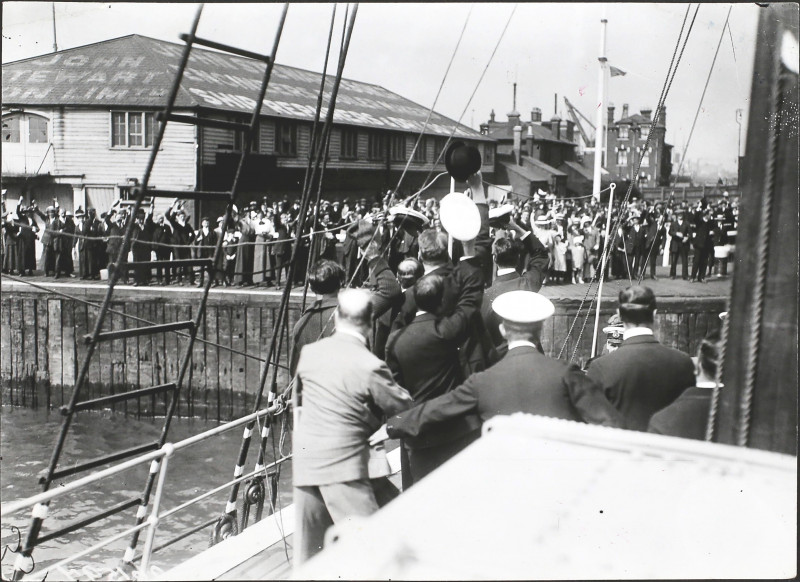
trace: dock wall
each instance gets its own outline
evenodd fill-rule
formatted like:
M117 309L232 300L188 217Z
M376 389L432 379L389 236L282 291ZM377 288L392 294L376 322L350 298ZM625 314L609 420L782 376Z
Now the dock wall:
M28 286L4 284L0 302L0 375L2 403L21 406L58 408L68 403L87 347L82 337L93 330L99 310L76 299L100 305L104 296L104 288L78 285L60 290L77 299L64 298ZM264 362L214 345L220 344L265 360L281 295L275 293L211 291L206 315L198 335L212 344L196 343L177 411L182 416L226 421L252 411ZM110 341L99 345L92 360L81 401L176 380L188 339L173 333ZM124 317L122 313L158 324L194 318L201 294L199 289L128 288L115 290L112 308L119 312L108 316L103 331L146 324ZM660 299L655 332L661 342L694 355L698 343L709 331L720 328L718 314L724 310L724 297ZM561 358L569 359L578 344L574 360L581 365L588 357L591 349L594 311L586 322L582 333L588 301L577 319L579 299L555 299L556 314L544 324L542 343L546 353L556 357L569 336ZM165 396L149 396L116 404L113 410L136 416L163 415L166 409ZM290 326L300 314L301 296L293 295L290 302ZM283 368L276 379L279 392L290 379ZM614 311L612 301L601 316L604 323ZM288 337L284 337L281 364L285 367Z

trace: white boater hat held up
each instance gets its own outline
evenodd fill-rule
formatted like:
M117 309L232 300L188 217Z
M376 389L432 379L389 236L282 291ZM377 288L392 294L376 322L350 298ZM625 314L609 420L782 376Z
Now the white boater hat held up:
M474 239L480 230L481 222L480 214L476 204L465 194L458 192L452 192L444 197L440 203L440 221L445 230L454 238L461 241L468 241Z

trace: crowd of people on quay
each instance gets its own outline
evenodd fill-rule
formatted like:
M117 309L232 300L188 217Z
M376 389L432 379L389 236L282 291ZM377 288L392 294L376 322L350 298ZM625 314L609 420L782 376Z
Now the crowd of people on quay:
M196 230L181 201L177 200L163 213L154 214L153 204L139 209L134 217L125 202L117 200L109 211L99 213L93 208L71 211L59 206L57 200L42 210L34 200L26 207L21 198L14 208L3 199L2 220L2 272L30 276L36 269L53 278L72 277L97 280L117 255L128 220L135 222L128 260L135 261L210 258L221 234L223 217L202 217ZM636 200L626 205L615 204L609 224L618 231L606 262L606 280L657 278L656 266L669 267L670 277L704 281L710 276L726 277L738 221L738 203L723 192L716 201ZM531 231L546 249L547 265L543 265L544 285L580 284L596 277L604 247L607 207L592 197L560 199L541 191L531 197L508 193L506 202L489 200L489 208L498 216L492 220L492 234L517 231L508 228L509 221ZM286 279L300 211L299 201L264 199L234 210L213 275L213 285L270 287L283 285ZM324 200L309 210L296 258L303 266L320 257L338 261L352 279L359 258L356 240L359 221L366 219L385 224L380 235L386 246L390 267L395 271L404 258L416 256L414 235L392 236L397 227L384 219L392 216L395 200L390 193L371 202L366 199ZM203 285L204 269L194 267L136 269L130 275L135 285ZM437 198L414 197L405 206L424 216L429 226L442 231ZM297 268L293 284L304 285L307 268ZM41 240L41 253L36 257L36 240Z
M479 437L482 424L494 416L519 412L617 428L704 439L718 357L718 335L703 340L696 365L689 355L661 344L653 333L657 298L649 287L633 284L619 292L616 321L611 327L619 339L582 368L574 363L545 355L541 340L543 325L554 313L555 305L539 292L546 281L556 284L573 281L568 266L553 260L553 248L571 236L573 245L600 235L604 211L595 204L542 198L521 204L490 204L479 172L467 177L471 199L456 192L438 203L422 201L394 211L389 223L361 218L355 229L355 247L367 270L356 289L349 285L347 265L325 257L315 261L309 271L309 286L317 298L304 312L292 331L290 366L294 381L293 475L295 490L295 561L298 565L323 549L327 527L372 513L401 493L389 480L382 444L386 439L400 439L402 490L412 487ZM709 224L722 222L728 210L735 221L735 208L724 199L720 204L638 203L616 210L628 246L638 233L652 227L672 255L667 233L682 244L713 236ZM623 265L610 265L612 276L625 278L648 267L649 261L621 246ZM599 247L590 239L574 280L594 275ZM695 279L706 278L711 261L701 263L706 242L700 240Z

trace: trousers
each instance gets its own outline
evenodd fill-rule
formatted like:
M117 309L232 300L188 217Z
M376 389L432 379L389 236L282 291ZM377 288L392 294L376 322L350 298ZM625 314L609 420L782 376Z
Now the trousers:
M365 517L379 510L372 484L368 478L345 482L314 486L297 486L294 491L294 499L296 515L294 565L298 566L322 550L326 530L332 525L345 522L354 517Z

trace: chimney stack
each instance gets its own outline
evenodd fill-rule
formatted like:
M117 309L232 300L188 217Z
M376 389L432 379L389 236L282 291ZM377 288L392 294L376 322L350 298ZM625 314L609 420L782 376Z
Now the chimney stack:
M527 131L527 148L528 156L533 157L533 140L534 136L532 126L528 124Z
M613 103L609 103L608 107L607 126L610 127L614 124L614 115L615 107Z
M561 120L558 115L554 115L550 121L550 127L552 135L556 139L560 139L561 129Z
M624 105L623 103L622 115L622 119L624 119L628 117L628 105L626 102Z
M514 136L513 148L517 165L520 165L521 147L521 137L522 127L518 125L513 128Z
M536 123L541 123L542 119L542 112L540 108L536 107L534 107L531 111L531 122Z
M647 119L647 120L651 120L652 110L650 107L646 107L640 110L641 114L641 115Z
M493 109L492 108L490 115L490 122L495 122L495 113Z

